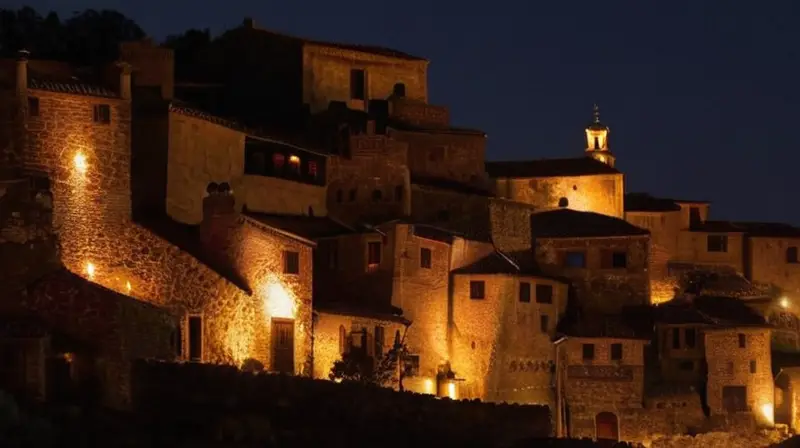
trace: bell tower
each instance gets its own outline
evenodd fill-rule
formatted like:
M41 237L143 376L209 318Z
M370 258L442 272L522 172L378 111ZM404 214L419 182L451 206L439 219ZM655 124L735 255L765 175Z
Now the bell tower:
M615 165L615 157L608 148L608 136L610 132L609 128L600 122L599 108L595 103L593 111L593 122L587 126L585 130L587 145L585 150L588 157L591 157L612 167Z

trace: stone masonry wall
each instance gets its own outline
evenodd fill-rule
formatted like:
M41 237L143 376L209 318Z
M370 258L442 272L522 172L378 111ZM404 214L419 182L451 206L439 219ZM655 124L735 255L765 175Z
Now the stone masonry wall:
M626 305L641 305L649 302L648 252L648 237L616 237L612 238L571 239L540 239L536 240L535 257L544 271L556 275L562 275L571 279L576 290L576 297L583 308L606 312L614 312ZM627 268L607 269L602 267L601 258L604 251L627 251ZM586 255L586 268L563 268L563 256L566 251L584 251Z
M364 110L366 103L358 101L350 101L350 69L362 69L366 71L367 99L386 99L392 95L396 83L403 83L406 87L406 97L427 101L427 61L413 61L330 47L305 44L303 48L303 102L311 106L311 112L315 113L327 109L330 101L343 101L349 103L351 107Z
M706 331L705 336L706 359L708 366L707 393L707 404L712 415L728 414L724 407L723 392L725 386L746 386L746 403L749 410L760 424L771 424L774 419L774 386L771 367L770 332L769 328L734 328L722 330ZM739 334L745 336L746 345L743 349L739 344ZM755 372L752 373L751 361L755 361Z
M675 294L675 289L678 285L677 279L669 275L668 262L676 257L678 249L678 242L681 220L681 214L677 211L671 212L626 212L625 219L636 226L649 230L651 235L649 274L650 278L651 303L658 304L672 299Z
M415 132L390 129L389 137L408 144L408 165L412 176L447 179L463 183L484 186L486 177L484 165L486 138L481 134L456 134L444 132L426 131Z
M465 380L459 384L459 398L478 398L486 401L537 404L545 404L554 407L553 371L555 358L551 338L555 333L556 324L565 307L567 295L566 285L547 279L501 275L474 275L458 274L453 277L452 366L458 377ZM547 284L553 286L553 300L551 304L537 303L535 293L537 284ZM480 300L470 299L470 281L485 281L486 298ZM527 303L519 302L519 285L523 280L531 285L531 301ZM541 316L547 316L547 327L542 329Z
M570 209L581 211L590 211L620 218L624 218L624 179L622 174L611 174L607 175L575 176L558 176L543 178L521 178L513 179L501 178L495 180L497 193L499 197L530 204L539 209L555 209L560 207L559 203L562 198L566 198Z
M745 243L749 245L750 260L744 261L750 264L750 280L755 283L771 285L778 287L790 298L796 297L800 300L800 263L787 263L786 251L791 247L800 248L800 240L796 238L773 238L749 237Z
M678 253L675 261L693 263L701 265L717 265L728 266L740 273L744 273L744 260L743 256L744 242L744 235L741 233L720 233L696 232L685 230L679 232L679 240ZM709 235L727 235L728 239L727 248L727 252L708 252L707 240Z

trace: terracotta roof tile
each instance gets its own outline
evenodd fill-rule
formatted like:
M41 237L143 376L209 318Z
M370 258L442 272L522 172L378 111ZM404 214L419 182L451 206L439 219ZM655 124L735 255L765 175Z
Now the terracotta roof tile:
M318 217L298 215L288 215L250 212L248 210L244 215L261 223L274 228L288 232L309 240L357 233L356 230L330 217Z
M680 211L681 207L673 200L664 198L658 198L646 193L629 193L625 195L624 202L624 207L626 212L663 212Z
M576 176L610 174L620 174L618 170L606 164L589 157L575 157L577 158L544 159L529 161L486 161L486 170L490 177L495 178L509 177L514 178L524 178L570 176Z
M729 327L750 326L769 327L763 316L740 299L729 297L722 297L702 295L696 297L688 296L674 299L655 308L655 317L658 322L674 324L700 324L724 328Z
M591 212L584 212L567 209L554 210L535 213L531 214L531 227L534 237L543 238L563 238L637 236L649 235L649 231L633 225L622 219Z

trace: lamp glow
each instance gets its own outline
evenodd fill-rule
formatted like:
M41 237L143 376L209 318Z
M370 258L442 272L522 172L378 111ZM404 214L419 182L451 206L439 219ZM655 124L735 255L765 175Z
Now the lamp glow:
M785 297L781 297L780 302L779 302L781 307L785 309L788 308L790 303L787 297L783 296Z
M762 414L766 421L770 424L774 424L774 407L772 403L766 403L762 404L760 409Z
M73 161L76 171L82 174L86 172L88 165L85 155L80 152L75 154Z
M95 267L93 263L89 262L86 265L86 272L89 278L91 279L94 277L95 271Z

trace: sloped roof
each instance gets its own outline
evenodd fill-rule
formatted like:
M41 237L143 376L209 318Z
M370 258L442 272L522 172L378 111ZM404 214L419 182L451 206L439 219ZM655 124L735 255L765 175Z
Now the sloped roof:
M730 297L708 296L704 295L694 297L690 296L677 298L656 307L654 315L657 322L668 324L699 324L717 327L739 327L748 326L769 327L763 316L740 299Z
M348 234L358 233L356 230L330 217L319 217L299 215L291 215L260 213L247 211L242 214L257 221L265 225L311 240Z
M375 304L353 303L326 301L314 302L313 304L314 311L322 313L350 316L362 317L400 323L406 325L412 324L409 320L403 316L403 309L389 305L385 306L378 306Z
M566 336L584 338L608 338L650 340L653 334L652 320L649 307L627 307L617 314L592 314L577 316L573 314L566 315L558 325L558 332Z
M593 158L583 157L552 159L544 159L528 161L486 161L485 168L491 178L501 178L505 177L520 178L597 175L606 174L621 174L618 170Z
M476 195L490 197L492 193L489 188L481 186L473 185L449 179L431 177L427 176L422 176L418 174L411 173L410 179L411 185L419 185L419 186L451 191L466 194Z
M496 251L472 263L452 271L453 274L506 274L513 275L520 274L520 268L511 259Z
M680 211L681 207L674 200L665 198L658 198L646 193L629 193L625 195L624 202L624 207L626 212L663 212Z
M531 214L531 227L534 237L543 238L563 238L637 236L649 235L649 231L638 227L624 220L617 218L592 212L584 212L563 208L556 210L539 212Z

